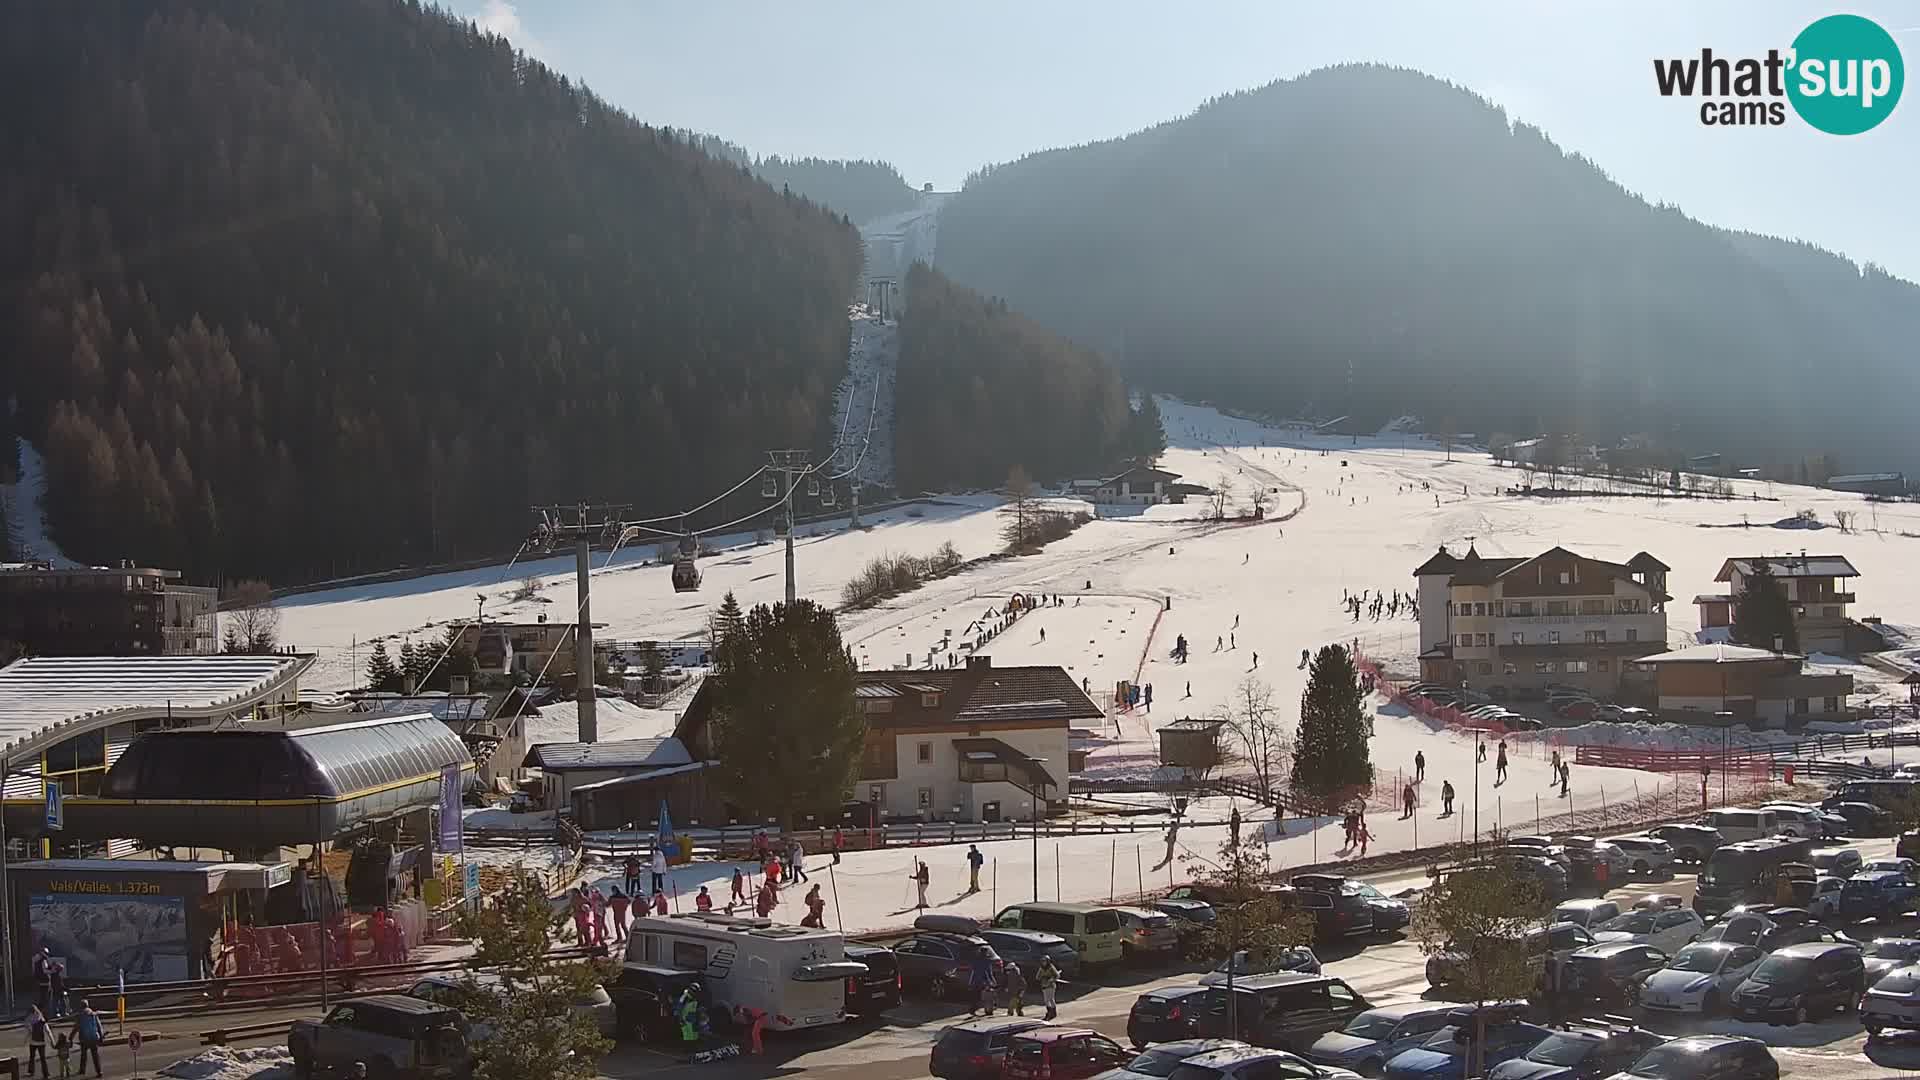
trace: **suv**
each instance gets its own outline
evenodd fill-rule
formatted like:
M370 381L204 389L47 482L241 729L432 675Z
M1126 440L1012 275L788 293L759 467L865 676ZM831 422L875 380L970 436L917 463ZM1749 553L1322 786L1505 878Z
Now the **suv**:
M1403 929L1410 924L1410 909L1406 903L1386 895L1370 884L1340 875L1315 873L1294 876L1288 883L1296 888L1356 897L1370 912L1372 932L1384 934Z
M872 1017L900 1004L902 996L902 979L894 953L890 950L875 946L848 944L844 950L846 959L866 965L867 974L848 977L845 981L845 1004L848 1014Z
M1028 979L1032 980L1043 957L1050 958L1061 977L1071 978L1078 973L1080 964L1079 955L1065 939L1057 935L1035 931L986 929L976 935L988 943L1004 962L1016 965Z
M1675 861L1680 863L1701 864L1726 841L1717 829L1699 824L1668 824L1646 830L1646 834L1667 843L1673 850Z
M1832 847L1814 850L1810 856L1810 861L1819 873L1840 878L1849 878L1863 868L1863 856L1859 850L1851 847Z
M1848 879L1841 896L1840 913L1844 919L1854 920L1870 917L1883 919L1913 910L1920 897L1920 889L1903 875L1895 871L1861 870Z
M1131 1007L1127 1022L1127 1034L1130 1042L1137 1047L1163 1042L1193 1038L1198 1031L1203 1013L1207 1010L1211 988L1200 985L1177 985L1157 988L1141 994Z
M1520 1057L1500 1064L1487 1073L1487 1080L1533 1080L1540 1077L1552 1077L1559 1080L1586 1080L1607 1076L1634 1063L1647 1051L1667 1040L1663 1037L1636 1027L1611 1029L1575 1027L1554 1032Z
M1596 945L1596 940L1588 930L1574 923L1560 922L1527 933L1526 942L1530 966L1537 976L1543 975L1549 953L1564 957L1578 950ZM1446 950L1429 956L1425 969L1429 984L1434 987L1443 987L1457 980L1460 966L1465 957L1460 950Z
M1339 1031L1322 1035L1304 1055L1318 1064L1354 1070L1366 1076L1378 1075L1387 1060L1419 1044L1441 1027L1446 1026L1454 1007L1449 1003L1419 1001L1379 1007L1360 1014Z
M1767 957L1735 990L1731 1003L1735 1019L1759 1019L1774 1023L1805 1024L1811 1014L1850 1008L1866 990L1862 952L1856 945L1835 943L1789 945Z
M336 1006L321 1021L301 1020L293 1022L288 1033L288 1045L296 1077L311 1077L316 1070L344 1069L359 1061L367 1065L370 1073L386 1080L428 1080L432 1078L468 1076L475 1062L467 1037L468 1025L463 1015L453 1008L405 995L387 994L356 999Z
M1000 1072L1003 1080L1087 1080L1096 1074L1125 1065L1137 1056L1106 1036L1087 1028L1047 1026L1013 1035Z
M974 959L984 954L992 964L997 979L1002 962L989 944L980 937L945 933L919 933L893 949L900 984L903 989L917 990L939 1000L966 993L970 985Z
M1045 1021L1038 1018L1002 1017L966 1021L943 1029L931 1050L929 1066L930 1075L946 1080L995 1080L1000 1076L1002 1064L1012 1039L1018 1033L1045 1026Z
M1676 858L1674 850L1667 842L1648 835L1629 835L1611 838L1609 842L1624 854L1629 861L1628 872L1635 875L1665 879L1673 876L1673 868Z
M617 1033L652 1040L678 1039L678 1023L674 1016L674 1006L682 992L690 985L701 985L699 993L705 1001L705 989L698 972L636 963L624 963L616 976L604 985L614 1005Z
M1427 1080L1434 1077L1457 1077L1466 1075L1466 1062L1476 1031L1475 1006L1455 1009L1449 1017L1449 1024L1435 1032L1417 1047L1404 1051L1387 1062L1383 1075L1388 1080ZM1519 1020L1524 1005L1524 1001L1517 1005L1493 1004L1477 1007L1488 1015L1484 1027L1483 1064L1490 1068L1523 1055L1554 1032L1549 1029Z
M1250 977L1236 982L1231 992L1232 1022L1228 1018L1229 992L1224 986L1216 987L1218 994L1207 997L1208 1008L1200 1023L1200 1034L1209 1037L1234 1037L1259 1046L1303 1052L1326 1033L1341 1029L1372 1006L1340 978L1324 975L1281 973Z
M1130 963L1146 959L1165 961L1176 954L1180 944L1180 934L1172 916L1157 910L1127 906L1113 908L1119 917L1122 935L1122 962Z
M1595 1000L1612 1005L1623 1005L1637 1001L1641 986L1647 978L1667 965L1668 955L1652 945L1633 942L1619 942L1599 945L1575 952L1567 959L1564 993L1569 1000Z
M436 974L423 976L408 991L409 996L461 1010L465 996L474 992L486 993L501 985L498 976L483 973L471 976L471 989L466 975ZM616 1005L606 989L597 987L574 1002L572 1008L574 1014L590 1021L603 1036L614 1038L619 1030ZM492 1033L490 1026L470 1021L468 1035L482 1053Z
M1314 916L1316 939L1323 942L1338 941L1348 937L1367 936L1374 933L1373 909L1359 894L1289 886L1274 891L1282 905L1291 910L1305 910Z

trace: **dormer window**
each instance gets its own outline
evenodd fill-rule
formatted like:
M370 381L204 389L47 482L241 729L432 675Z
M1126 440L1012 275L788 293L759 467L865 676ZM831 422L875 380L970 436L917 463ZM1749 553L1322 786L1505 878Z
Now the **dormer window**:
M922 692L920 700L922 709L935 709L939 708L941 699L941 694L934 692Z

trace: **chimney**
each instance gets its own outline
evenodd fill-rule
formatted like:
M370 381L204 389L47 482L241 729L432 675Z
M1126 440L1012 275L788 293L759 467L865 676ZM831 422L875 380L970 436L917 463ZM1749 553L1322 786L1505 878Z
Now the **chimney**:
M992 667L991 655L970 655L967 659L966 667L969 669L987 669Z

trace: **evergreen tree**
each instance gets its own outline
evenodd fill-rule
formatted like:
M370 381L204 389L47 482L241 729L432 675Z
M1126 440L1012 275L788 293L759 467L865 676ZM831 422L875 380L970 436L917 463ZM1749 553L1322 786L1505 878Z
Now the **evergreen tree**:
M716 648L730 635L739 630L744 621L741 608L733 592L729 591L725 595L721 604L710 620L709 631L710 641Z
M384 641L375 642L366 670L368 690L375 692L391 692L401 690L401 673L390 656Z
M556 959L553 910L546 894L530 876L514 873L495 902L458 914L460 933L474 943L470 972L461 977L455 1001L465 1015L490 1032L472 1074L475 1080L590 1080L598 1074L597 1059L614 1048L612 1041L601 1035L591 1015L574 1006L617 973L617 965L601 959Z
M1367 712L1355 665L1346 648L1338 644L1323 646L1311 661L1308 684L1301 698L1300 717L1293 753L1292 787L1321 800L1337 798L1342 792L1371 783L1374 769L1370 762L1371 717Z
M723 635L717 649L712 726L714 756L720 761L717 782L725 798L760 815L778 816L785 824L801 814L836 811L856 776L865 734L865 720L854 710L854 664L829 610L803 598L791 604L759 605L747 613L738 630Z
M1130 455L1145 461L1152 461L1166 450L1166 440L1162 418L1153 394L1143 391L1141 407L1133 412L1129 422L1128 447Z
M1741 592L1735 597L1731 635L1734 641L1751 647L1773 650L1777 646L1787 653L1797 653L1800 647L1792 607L1766 559L1754 559L1751 573L1745 576Z
M667 667L666 657L657 643L651 640L644 640L638 646L640 664L648 689L656 689Z

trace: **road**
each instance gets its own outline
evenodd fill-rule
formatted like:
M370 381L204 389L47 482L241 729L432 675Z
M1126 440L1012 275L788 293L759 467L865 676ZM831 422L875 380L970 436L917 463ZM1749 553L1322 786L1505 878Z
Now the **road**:
M767 1038L767 1056L694 1065L660 1048L624 1043L601 1062L601 1076L616 1080L695 1074L726 1080L780 1076L804 1071L810 1075L865 1080L906 1080L925 1076L930 1047L943 1027L963 1017L959 1007L911 999L879 1021ZM1667 1031L1708 1030L1750 1034L1769 1042L1785 1076L1798 1080L1873 1080L1920 1075L1920 1036L1884 1038L1868 1049L1863 1031L1849 1014L1794 1029L1713 1021ZM1345 954L1323 954L1326 971L1339 976L1370 1002L1382 1004L1428 997L1423 958L1414 942L1400 937ZM1092 1027L1122 1040L1131 1003L1146 989L1197 980L1195 969L1115 972L1098 981L1062 988L1060 1021ZM289 1021L316 1012L310 1005L223 1013L220 1017L142 1022L137 1026L165 1036L142 1053L146 1069L198 1052L197 1033L213 1027ZM1672 892L1691 898L1693 877L1685 873L1669 881L1632 884L1609 894L1625 902L1651 892ZM131 1061L124 1047L109 1047L105 1055L108 1076L132 1076ZM1392 891L1418 883L1419 877L1403 872L1374 880L1380 888ZM1855 841L1868 859L1892 855L1892 840ZM1912 919L1897 927L1875 928L1870 923L1853 932L1866 938L1916 930ZM284 1043L282 1036L232 1042L236 1046Z

